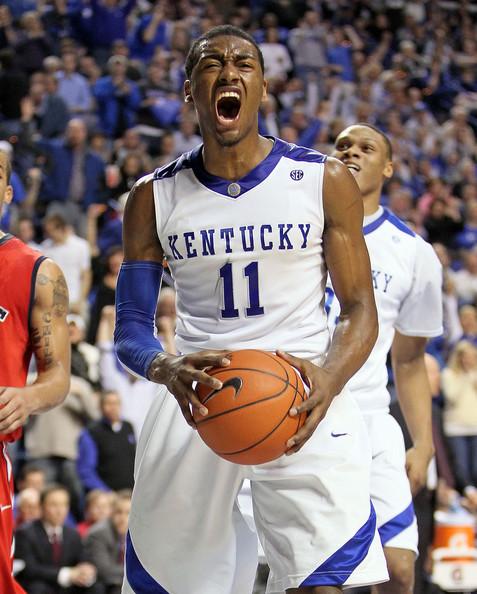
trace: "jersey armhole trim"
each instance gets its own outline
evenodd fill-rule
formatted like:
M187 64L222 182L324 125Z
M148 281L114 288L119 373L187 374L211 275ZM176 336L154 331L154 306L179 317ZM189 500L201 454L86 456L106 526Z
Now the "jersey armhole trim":
M35 295L35 289L36 281L38 270L42 262L48 258L45 256L40 256L35 262L33 268L31 276L30 293L30 298L28 308L28 328L31 329L31 322L32 310L34 305Z
M405 336L412 337L433 338L441 336L443 334L444 330L442 326L433 330L422 330L422 331L414 329L411 331L404 330L395 325L395 329L401 334Z

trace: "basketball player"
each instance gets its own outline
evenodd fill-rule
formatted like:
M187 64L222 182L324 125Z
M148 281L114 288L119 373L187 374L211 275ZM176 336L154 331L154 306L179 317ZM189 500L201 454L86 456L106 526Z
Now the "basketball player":
M68 294L65 280L58 266L11 235L0 231L0 447L0 580L2 594L13 594L25 591L12 578L13 516L12 512L13 490L12 468L5 445L21 436L21 428L30 415L45 411L60 403L66 396L69 386L69 337L66 317L68 306ZM7 154L0 150L0 218L3 204L8 204L13 196L12 188L9 184L11 167ZM33 353L36 359L38 375L33 385L25 386L30 359Z
M379 322L379 336L370 356L348 385L364 413L373 449L371 492L391 581L377 586L381 593L410 594L413 590L414 564L418 541L417 526L411 497L425 485L428 465L433 454L431 410L431 397L424 357L427 338L442 334L442 277L440 263L432 248L394 215L379 205L383 183L393 175L391 143L381 131L367 124L357 124L347 128L337 137L333 155L343 162L355 178L362 193L365 214L363 231L370 256L373 282ZM406 454L401 430L389 411L390 396L386 388L388 380L386 359L390 349L398 398L414 444ZM329 318L333 322L339 312L339 305L334 299L331 303Z
M195 104L204 144L137 182L128 199L124 219L125 259L117 283L115 345L120 360L130 371L163 385L143 427L136 456L135 483L129 526L123 593L200 594L244 594L251 591L256 567L256 546L235 501L243 480L250 479L257 529L271 570L268 593L338 593L342 586L375 583L388 579L369 494L370 451L366 428L355 403L342 387L364 362L377 336L376 316L369 264L361 229L362 201L352 176L339 161L316 152L258 135L258 109L266 94L262 56L253 38L238 28L225 26L214 28L193 43L186 61L185 100ZM289 412L292 416L307 410L307 422L287 443L289 455L259 466L241 466L221 459L203 443L194 428L191 407L204 416L208 412L191 389L195 381L220 390L221 382L205 373L208 366L229 366L228 351L245 348L287 351L281 355L298 367L310 386L310 398ZM153 334L154 316L165 255L177 289L177 346L180 356L165 353ZM323 304L327 268L336 287L343 313L331 346Z

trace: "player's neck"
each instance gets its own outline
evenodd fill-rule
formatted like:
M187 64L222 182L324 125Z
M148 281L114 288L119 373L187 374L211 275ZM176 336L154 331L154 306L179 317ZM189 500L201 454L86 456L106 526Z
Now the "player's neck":
M377 193L374 193L370 195L363 197L364 216L370 216L374 214L378 209L380 205L380 200L381 192Z
M4 233L0 228L0 239L1 239L7 234L5 233Z
M204 143L203 154L203 161L206 171L211 174L227 180L238 180L247 174L266 158L273 148L273 142L257 134L245 139L234 146L224 147L213 141Z

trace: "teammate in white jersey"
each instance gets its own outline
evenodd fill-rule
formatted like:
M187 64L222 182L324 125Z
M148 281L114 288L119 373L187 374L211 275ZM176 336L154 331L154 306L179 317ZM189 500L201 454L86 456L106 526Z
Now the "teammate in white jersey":
M371 354L361 369L353 376L348 385L365 415L373 448L371 491L391 581L377 586L381 593L410 594L413 588L415 556L417 552L418 534L411 497L425 485L428 465L433 453L431 422L431 395L424 360L427 338L442 334L442 281L441 266L431 246L412 231L392 213L379 205L383 183L393 175L392 152L389 140L379 129L367 124L357 124L347 128L336 138L334 155L343 162L354 176L360 188L364 204L364 234L370 257L379 324L379 336ZM406 455L401 430L389 412L390 395L387 390L388 377L385 359L390 349L398 398L414 444ZM330 292L328 296L329 317L332 324L339 313L339 305Z
M134 491L128 531L123 593L198 594L246 594L251 591L256 567L256 543L235 501L244 479L250 479L257 529L271 570L268 593L334 594L344 585L363 585L388 579L369 491L370 447L365 424L354 401L342 388L368 356L378 332L369 260L361 230L362 202L354 179L337 159L258 134L258 109L266 94L262 56L254 40L242 30L226 26L213 29L193 43L186 62L185 100L195 103L204 144L139 181L130 194L124 215L124 259L118 282L115 342L119 358L128 369L162 385L147 418L138 443ZM204 444L194 429L191 406L205 416L207 412L192 389L194 380L218 389L222 384L204 371L211 365L229 366L228 351L242 348L281 349L292 354L281 354L299 369L310 387L309 399L289 413L309 412L306 423L288 443L289 455L259 466L243 466L224 461ZM177 342L181 356L166 354L153 334L154 314L165 255L177 290ZM324 307L324 291L328 267L343 310L331 346Z

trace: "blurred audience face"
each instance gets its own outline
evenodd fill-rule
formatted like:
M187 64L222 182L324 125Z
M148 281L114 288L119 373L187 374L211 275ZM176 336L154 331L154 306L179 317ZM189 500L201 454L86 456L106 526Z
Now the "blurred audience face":
M79 118L75 118L70 120L67 126L65 135L68 146L75 148L84 145L86 141L87 137L87 130L85 122Z
M35 520L41 517L40 495L37 489L30 487L19 492L17 506L18 510L17 523L19 524Z
M111 423L118 423L121 419L121 400L119 395L115 392L107 392L103 397L101 401L101 410L104 417Z
M103 491L95 490L93 495L92 491L89 495L90 499L85 510L85 519L92 524L106 519L111 516L112 506L112 499L110 494Z
M115 529L119 535L123 536L126 535L128 527L128 521L131 504L130 498L118 497L113 505L113 509L111 518Z
M22 479L19 480L19 489L22 490L29 488L34 488L39 494L43 491L46 485L46 479L44 471L38 468L26 471Z
M79 343L84 340L86 327L83 319L79 315L75 314L68 314L67 318L70 340L71 344L75 345Z
M477 312L476 308L470 305L465 305L467 306L462 306L459 310L459 320L463 330L464 334L470 336L477 336Z
M56 489L46 494L42 506L42 520L55 527L63 526L69 512L69 496L67 491L62 489Z
M68 230L66 225L56 220L55 217L50 217L45 220L43 226L45 235L49 238L55 243L63 243L68 236Z
M18 221L17 231L16 229L16 234L19 239L25 243L27 243L34 240L35 235L35 231L32 219L23 218Z
M117 249L110 254L107 259L107 269L110 274L117 276L119 273L120 268L124 258L124 254L122 249Z
M68 74L71 74L75 72L77 68L77 59L74 53L65 53L63 56L62 60L62 64L64 72Z

